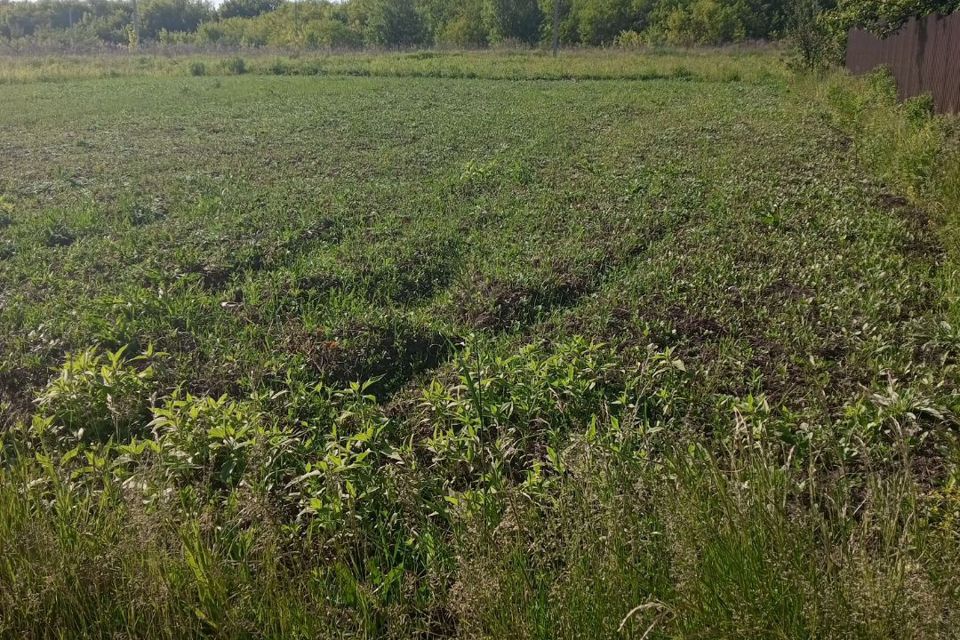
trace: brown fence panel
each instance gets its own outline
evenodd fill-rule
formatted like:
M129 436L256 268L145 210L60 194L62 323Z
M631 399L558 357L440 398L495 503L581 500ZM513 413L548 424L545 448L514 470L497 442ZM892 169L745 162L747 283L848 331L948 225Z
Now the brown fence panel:
M853 73L864 73L881 66L889 67L896 79L900 97L905 98L927 93L931 93L938 111L946 113L960 113L960 11L946 17L933 15L918 19L912 19L895 34L882 39L864 30L854 29L849 32L846 65Z

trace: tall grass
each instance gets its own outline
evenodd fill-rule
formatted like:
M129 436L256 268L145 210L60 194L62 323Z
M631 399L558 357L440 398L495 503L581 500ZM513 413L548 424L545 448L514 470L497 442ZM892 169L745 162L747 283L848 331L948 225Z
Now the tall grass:
M326 615L326 591L321 588L323 578L281 555L265 533L247 544L212 513L201 513L189 519L147 511L121 487L107 482L100 491L64 484L52 469L40 474L34 465L22 463L5 468L0 475L0 636L25 638L80 637L182 638L214 633L229 637L329 637L336 634L335 620Z
M567 471L568 477L546 503L514 490L503 496L504 516L487 519L482 512L461 521L452 539L461 562L453 574L427 576L392 589L356 568L314 555L301 543L271 544L286 537L278 524L252 526L205 511L185 519L146 510L108 482L100 492L69 489L52 473L40 477L27 461L4 470L0 487L0 632L8 637L109 636L172 638L212 633L222 637L407 637L417 634L485 638L677 637L692 638L946 638L958 623L960 579L953 569L959 559L956 524L941 517L959 508L955 497L936 510L909 473L828 478L811 465L796 465L757 442L734 444L717 454L700 445L679 447L651 439L627 449L581 441ZM430 608L417 609L412 588L432 590ZM252 538L236 537L237 527L246 527Z
M831 481L800 469L792 469L752 450L740 449L721 459L697 447L692 451L673 451L660 462L597 459L567 486L549 519L519 515L472 548L460 579L464 625L475 637L555 638L600 637L767 638L912 638L947 637L956 623L957 577L944 566L957 558L955 531L932 525L918 499L922 493L908 474L876 477L860 490L852 480Z
M931 216L941 229L944 242L955 258L960 255L960 124L954 116L934 116L932 100L927 95L898 102L895 80L888 72L881 70L857 79L839 71L822 80L809 81L803 90L812 93L827 107L827 112L835 125L849 135L858 159L894 191L906 195Z
M808 81L805 90L818 97L832 122L850 137L857 159L894 193L908 197L914 226L935 228L945 255L942 266L935 276L940 294L938 302L944 307L943 333L955 341L960 323L960 120L953 116L934 116L931 96L920 96L902 102L898 101L895 81L887 71L880 70L856 79L843 72L835 72L823 81Z
M0 55L0 84L42 81L57 82L79 79L144 76L175 76L198 75L195 71L200 64L211 73L217 71L224 75L236 75L237 60L244 60L244 72L262 75L311 75L562 80L580 79L642 80L672 78L725 82L784 83L788 76L775 48L729 48L723 49L684 50L656 49L637 51L573 51L554 58L542 52L516 51L459 52L447 51L390 54L349 52L288 54L253 50L241 52L242 57L223 54L145 54L119 53L63 56L17 55Z

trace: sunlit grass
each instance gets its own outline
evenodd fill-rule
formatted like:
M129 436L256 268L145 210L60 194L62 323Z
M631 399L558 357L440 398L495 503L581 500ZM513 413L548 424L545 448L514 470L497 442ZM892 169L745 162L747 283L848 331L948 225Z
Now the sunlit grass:
M917 103L897 107L881 80L790 77L774 51L565 52L556 60L540 52L181 56L127 55L12 61L0 101L0 636L619 638L949 638L959 621L957 423L960 342L953 205L954 121L930 118Z

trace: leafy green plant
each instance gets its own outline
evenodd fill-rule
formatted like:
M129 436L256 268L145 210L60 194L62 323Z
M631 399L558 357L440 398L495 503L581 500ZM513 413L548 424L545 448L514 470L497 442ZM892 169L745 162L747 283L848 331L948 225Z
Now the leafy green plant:
M796 0L793 4L793 11L790 22L788 37L793 53L793 65L802 69L816 71L825 69L837 60L836 41L830 33L825 22L822 6L818 0Z
M308 518L310 531L329 540L342 536L351 537L361 530L366 530L374 522L385 523L389 521L390 508L388 489L391 474L383 467L397 455L386 437L388 424L376 409L373 397L365 394L368 384L353 384L349 389L334 394L333 399L341 411L333 423L324 427L324 433L317 438L315 445L316 455L305 463L302 473L291 481L287 487L299 494L302 507L301 515Z
M76 231L66 224L62 222L57 222L43 230L43 244L48 247L56 247L67 246L76 241L77 237Z
M149 419L149 412L157 390L154 381L154 369L152 362L162 355L149 350L131 358L125 357L126 347L113 352L91 348L68 356L58 375L49 382L37 399L39 414L44 420L36 425L42 425L40 436L50 434L68 441L101 442L108 440L124 442L132 435L145 433Z
M175 394L153 409L153 418L150 424L159 447L162 470L173 478L183 481L201 480L204 486L227 488L236 486L244 476L251 450L264 435L262 417L248 404L229 400L225 395L219 398L183 396Z
M223 68L229 73L236 75L242 75L247 72L247 64L244 58L238 56L225 60L223 63Z
M644 359L624 370L610 350L602 345L577 338L550 346L546 354L542 344L531 343L509 357L484 357L483 341L470 341L459 355L459 384L451 385L435 381L423 392L419 420L433 430L422 444L434 472L444 476L451 487L464 486L495 487L509 479L538 481L545 462L560 472L563 467L557 452L567 443L570 434L595 429L597 418L642 415L645 421L657 421L670 406L653 392L657 384L666 384L684 371L682 362L667 353L651 352L639 355Z
M862 79L852 80L834 77L826 83L825 98L830 114L844 130L852 134L860 158L885 180L923 205L928 205L946 226L945 245L955 246L955 233L948 233L953 227L955 194L951 177L960 165L955 145L956 133L949 120L933 115L929 96L921 96L898 104L895 83L888 71L880 70Z
M14 211L14 206L11 200L4 195L0 195L0 229L10 226L13 221L12 215Z
M625 49L641 49L649 44L644 36L636 31L624 31L619 34L614 41L614 46Z

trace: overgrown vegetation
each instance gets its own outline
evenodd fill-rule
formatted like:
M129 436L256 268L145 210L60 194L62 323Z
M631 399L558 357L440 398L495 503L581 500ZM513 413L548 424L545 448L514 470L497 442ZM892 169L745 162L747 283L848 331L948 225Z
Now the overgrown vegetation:
M13 51L59 50L84 51L124 47L138 48L148 42L162 47L186 45L210 48L228 47L302 49L414 48L431 47L479 48L549 45L554 37L554 14L557 18L557 37L563 45L644 47L710 45L791 38L806 42L813 35L831 46L817 53L817 61L837 54L851 26L861 26L885 35L912 16L934 12L949 13L960 7L956 0L908 0L893 2L878 0L370 0L288 2L279 0L228 0L215 9L197 0L146 0L135 4L126 0L44 0L27 2L4 0L0 4L0 42Z
M22 56L0 57L0 84L32 82L60 82L80 79L120 77L230 75L240 59L244 72L257 75L379 77L514 80L642 80L673 79L715 82L745 82L751 84L785 84L791 76L773 53L777 49L732 47L722 50L692 51L665 49L651 55L642 51L613 51L587 50L574 55L555 58L545 54L500 51L435 53L428 52L383 54L358 53L276 55L269 53L245 52L243 56L203 55L169 56L140 55L56 56Z
M0 100L0 342L0 635L16 637L115 636L576 638L952 637L960 619L958 444L960 319L957 128L920 98L898 106L887 77L791 77L774 51L545 56L496 53L214 58L100 57L14 66Z

